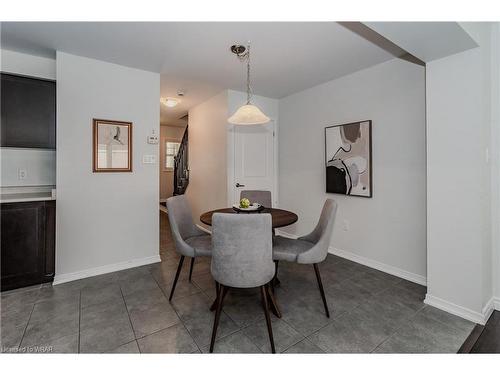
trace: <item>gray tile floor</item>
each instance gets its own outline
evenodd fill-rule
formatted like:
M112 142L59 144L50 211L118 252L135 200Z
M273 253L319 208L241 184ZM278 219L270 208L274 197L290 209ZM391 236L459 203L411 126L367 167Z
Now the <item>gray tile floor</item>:
M172 304L167 299L179 257L175 254L165 213L161 213L161 263L136 268L55 286L45 285L1 294L1 347L3 352L118 353L203 353L208 351L213 318L209 308L215 293L208 260L198 260L195 265L192 283L187 281L189 262L186 262ZM279 275L282 284L275 292L283 314L282 319L273 318L273 328L277 351L285 353L397 353L456 353L472 329L474 324L423 304L425 288L398 278L338 257L330 255L320 267L326 292L332 315L329 320L325 317L312 266L281 263ZM234 290L227 297L215 347L217 353L269 353L270 348L258 290Z

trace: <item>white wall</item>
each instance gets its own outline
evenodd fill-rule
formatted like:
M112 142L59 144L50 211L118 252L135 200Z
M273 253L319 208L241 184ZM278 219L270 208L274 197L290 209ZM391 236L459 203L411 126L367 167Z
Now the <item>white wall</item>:
M227 190L226 186L227 176L227 153L226 149L227 139L228 95L226 90L189 110L189 126L188 130L189 148L189 183L186 194L191 206L194 220L198 223L200 214L209 210L226 206L227 200Z
M159 134L159 114L160 78L158 74L58 52L57 57L57 174L56 283L94 274L159 261L159 215L158 211L159 175L157 164L142 164L142 155L158 154L158 145L148 145L145 138L153 129ZM92 173L92 121L93 117L133 122L133 173Z
M491 171L491 180L492 198L491 203L492 223L493 279L494 286L495 306L497 310L500 310L500 104L500 23L492 23L491 48L491 81L492 85L491 96L491 135L490 139Z
M13 148L0 148L1 166L2 166L1 187L26 186L55 185L56 159L55 150L28 149ZM55 72L56 68L56 64L55 59L49 59L3 49L0 52L1 72L24 75L39 78L55 80L56 76ZM18 180L18 168L26 169L27 173L27 178L23 180Z
M427 208L428 264L428 286L427 303L480 323L484 323L491 305L492 289L491 192L490 167L488 163L488 151L491 135L491 83L490 24L466 24L461 25L480 44L477 48L427 63L427 174L428 204Z
M299 220L295 225L283 229L289 233L302 235L312 230L317 221L325 198L334 198L339 206L332 242L334 248L343 251L343 255L421 283L425 283L426 269L425 198L425 83L424 68L404 61L395 59L339 79L328 82L282 99L279 106L280 122L279 149L279 188L280 206L298 213ZM373 199L346 196L325 193L324 127L348 122L372 119L373 163ZM350 228L347 232L343 230L343 220L348 220Z

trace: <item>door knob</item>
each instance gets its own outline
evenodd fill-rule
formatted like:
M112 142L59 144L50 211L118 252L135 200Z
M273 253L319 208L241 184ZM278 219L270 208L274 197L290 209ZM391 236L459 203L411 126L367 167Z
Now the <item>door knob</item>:
M236 183L236 187L244 187L246 186L239 183Z

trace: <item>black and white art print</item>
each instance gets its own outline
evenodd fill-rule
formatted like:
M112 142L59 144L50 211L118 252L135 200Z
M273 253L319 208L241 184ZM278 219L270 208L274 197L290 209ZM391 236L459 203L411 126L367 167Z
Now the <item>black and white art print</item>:
M326 192L355 196L366 197L372 197L372 163L371 120L327 127L325 129L326 180Z

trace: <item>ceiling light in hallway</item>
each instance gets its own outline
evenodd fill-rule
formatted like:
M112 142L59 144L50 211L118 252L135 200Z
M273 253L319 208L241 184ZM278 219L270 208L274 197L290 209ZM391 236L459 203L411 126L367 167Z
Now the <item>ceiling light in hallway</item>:
M162 103L166 106L171 108L176 106L180 103L180 99L179 99L168 97L164 98L161 98L160 101Z

